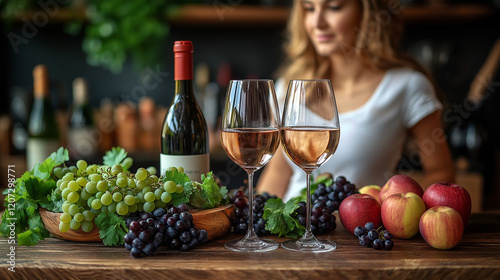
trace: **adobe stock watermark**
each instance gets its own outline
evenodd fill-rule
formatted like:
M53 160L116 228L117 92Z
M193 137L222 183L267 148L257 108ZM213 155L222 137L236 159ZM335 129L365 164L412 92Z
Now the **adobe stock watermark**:
M22 16L20 20L24 23L21 28L21 35L13 32L8 32L7 37L16 55L19 51L19 46L22 44L27 44L29 40L35 37L38 33L40 28L45 27L48 23L50 18L54 17L59 11L61 5L69 4L72 0L46 0L48 1L39 0L37 3L40 9L35 12L31 15L31 18L27 18L26 16Z
M15 273L16 259L16 223L17 219L15 216L16 202L14 192L15 194L15 184L16 178L15 169L15 165L7 165L7 172L8 174L7 179L8 183L7 192L7 198L6 219L8 223L9 233L7 242L10 246L8 248L7 258L8 270Z
M234 10L234 8L242 4L244 0L227 0L227 2L223 2L219 0L213 0L212 5L216 11L217 14L221 22L225 19L224 15L226 12L230 12Z

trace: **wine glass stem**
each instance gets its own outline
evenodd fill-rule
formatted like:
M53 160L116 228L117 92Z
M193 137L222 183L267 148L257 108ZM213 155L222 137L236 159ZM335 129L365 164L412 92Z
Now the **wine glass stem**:
M312 235L311 226L311 199L310 180L311 172L306 172L306 187L307 185L306 192L307 196L306 207L307 211L306 222L306 231L304 235L304 237L309 237Z
M248 175L248 208L248 218L249 222L247 231L246 238L257 238L257 236L254 230L254 228L253 223L254 225L253 216L253 196L254 198L253 191L253 180L254 172L252 171L247 171Z

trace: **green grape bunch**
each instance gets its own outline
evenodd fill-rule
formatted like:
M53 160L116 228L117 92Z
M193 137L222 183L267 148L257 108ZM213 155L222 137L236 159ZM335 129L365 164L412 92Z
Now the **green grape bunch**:
M78 160L75 166L53 168L53 173L58 179L56 183L57 189L61 194L63 201L59 227L61 232L66 232L70 229L76 230L80 228L85 232L90 232L94 226L94 218L101 213L115 213L122 216L138 211L151 212L158 208L165 208L172 199L172 194L183 192L184 186L168 180L160 180L156 174L156 168L152 167L138 169L135 174L127 170L132 165L131 160L125 160L120 164L116 164L112 166L94 164L90 165L84 160ZM182 173L185 171L181 168L170 167Z

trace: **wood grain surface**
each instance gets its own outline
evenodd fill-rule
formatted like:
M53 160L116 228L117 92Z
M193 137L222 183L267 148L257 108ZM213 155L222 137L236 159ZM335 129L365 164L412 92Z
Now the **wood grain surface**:
M15 246L16 260L15 272L8 271L7 255L11 249L5 238L0 239L0 279L190 279L381 279L500 279L500 214L473 214L460 244L452 250L437 250L429 246L419 235L409 240L395 240L395 247L390 251L378 251L360 246L356 238L348 233L337 220L338 226L333 233L318 237L335 241L339 248L332 252L318 254L293 252L280 248L274 251L262 253L240 253L230 251L224 248L224 242L241 236L230 234L204 244L189 252L182 252L165 249L157 251L154 255L138 259L132 258L124 247L107 247L99 243L73 242L50 238L33 247ZM270 237L280 242L287 239Z

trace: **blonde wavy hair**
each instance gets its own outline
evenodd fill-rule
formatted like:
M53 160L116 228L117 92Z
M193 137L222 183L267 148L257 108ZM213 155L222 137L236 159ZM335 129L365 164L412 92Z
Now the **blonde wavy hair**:
M404 29L400 17L402 7L398 0L358 0L361 4L361 20L357 34L355 46L344 46L346 60L352 55L359 55L364 62L370 67L384 71L392 68L407 67L420 72L427 76L433 84L438 98L442 102L442 94L438 94L438 89L434 81L426 69L410 56L399 51L399 43ZM282 66L278 69L277 74L287 84L290 79L318 79L331 78L332 65L329 58L318 55L306 32L304 25L304 9L300 0L294 0L286 30L286 39L284 45L285 60Z

